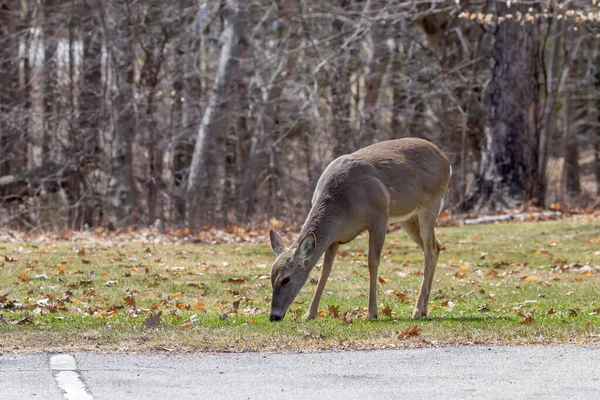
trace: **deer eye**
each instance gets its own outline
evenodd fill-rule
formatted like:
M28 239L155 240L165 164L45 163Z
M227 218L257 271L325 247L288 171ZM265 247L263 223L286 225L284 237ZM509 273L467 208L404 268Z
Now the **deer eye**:
M290 279L291 278L288 277L284 278L281 282L281 286L286 286L288 283L289 285Z

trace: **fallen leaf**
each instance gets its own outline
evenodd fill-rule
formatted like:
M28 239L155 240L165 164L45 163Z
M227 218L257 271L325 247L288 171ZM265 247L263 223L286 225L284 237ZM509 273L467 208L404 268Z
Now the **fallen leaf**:
M136 306L136 301L133 295L129 295L123 298L123 299L127 305L129 305L135 308Z
M382 314L387 316L390 317L392 316L392 311L388 304L386 307L381 310Z
M528 276L522 279L525 281L528 282L537 282L541 280L542 279L537 276L534 275Z
M529 315L524 317L524 318L521 322L520 320L520 324L529 324L534 322L534 315L533 313Z
M21 272L19 276L20 279L26 282L30 281L31 278L25 273L23 272Z
M248 278L246 277L243 277L239 278L230 278L229 277L228 282L233 283L239 284L244 283L248 281Z
M338 307L334 305L328 305L328 309L329 315L335 317L333 318L338 318L341 316L340 312L339 307Z
M378 277L378 279L379 283L383 285L384 284L391 283L392 281L391 279L387 278Z
M170 294L170 297L173 298L177 298L182 296L184 294L181 292L178 292Z
M575 308L571 309L568 309L568 313L570 317L571 316L574 317L578 315L579 308Z
M187 329L191 327L192 323L193 322L186 322L188 323L184 323L180 325L179 324L179 328L183 329Z
M409 327L399 333L397 336L398 339L401 340L411 336L415 336L419 335L420 331L420 327L418 325L414 325L416 326Z
M399 291L395 289L390 289L385 291L385 294L390 297L400 299L402 303L410 303L410 301L405 293Z
M557 313L557 312L554 308L550 308L547 312L547 315L551 315Z
M160 323L160 319L162 312L163 311L159 311L159 312L155 314L155 313L150 314L146 319L145 322L146 327L150 328L157 327Z

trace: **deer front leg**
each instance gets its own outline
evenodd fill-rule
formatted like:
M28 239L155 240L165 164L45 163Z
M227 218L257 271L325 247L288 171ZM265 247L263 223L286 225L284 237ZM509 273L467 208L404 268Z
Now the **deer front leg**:
M367 320L376 319L377 317L377 303L376 296L378 277L378 269L380 262L380 258L387 231L387 219L380 222L374 226L369 228L369 250L368 257L369 279L370 286L369 288L368 311Z
M327 279L330 274L337 251L339 247L338 242L331 244L325 253L323 265L317 287L315 292L311 303L309 309L303 317L304 320L314 319L317 315L320 301Z

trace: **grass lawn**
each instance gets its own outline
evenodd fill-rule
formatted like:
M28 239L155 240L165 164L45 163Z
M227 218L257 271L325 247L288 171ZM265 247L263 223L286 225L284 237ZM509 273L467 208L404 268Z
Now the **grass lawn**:
M556 221L509 223L491 225L438 228L438 236L446 247L440 257L427 319L410 320L422 276L422 253L401 231L390 233L385 244L378 289L379 320L365 322L368 282L366 261L367 239L365 235L341 248L321 303L320 318L306 322L300 320L309 304L320 271L316 268L282 323L269 323L268 316L271 291L269 276L273 255L265 237L264 244L193 244L182 238L135 234L118 236L89 235L79 239L19 238L4 234L0 247L0 353L47 350L168 351L309 351L328 349L487 344L527 344L600 343L600 226L583 218Z

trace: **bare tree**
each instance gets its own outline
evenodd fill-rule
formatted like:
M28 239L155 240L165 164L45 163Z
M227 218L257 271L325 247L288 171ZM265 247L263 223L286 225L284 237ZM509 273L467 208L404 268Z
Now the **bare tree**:
M18 24L20 20L20 2L16 0L0 0L0 87L3 87L0 91L0 176L19 171L27 165L26 149L27 140L22 119L22 111L24 96L19 70L19 43Z
M219 141L227 135L231 122L231 111L235 104L236 93L233 92L233 84L237 78L239 63L248 46L246 35L247 10L244 3L236 0L230 0L227 7L223 12L225 24L221 37L222 45L218 67L213 88L198 131L188 179L187 190L191 199L200 200L200 205L193 200L191 204L195 210L206 205L207 199L211 197L208 192L212 186L216 184L216 168L220 162L219 157L223 155L219 148Z
M539 92L538 73L538 62L539 40L538 22L527 22L523 24L515 20L507 19L498 24L495 33L494 60L489 117L490 128L486 135L485 145L474 189L463 205L467 208L510 209L530 200L536 201L540 199L539 180L537 167L538 147L537 112ZM507 13L516 12L503 3L496 3L498 16L506 18ZM528 7L521 5L514 5L519 12L526 13Z

